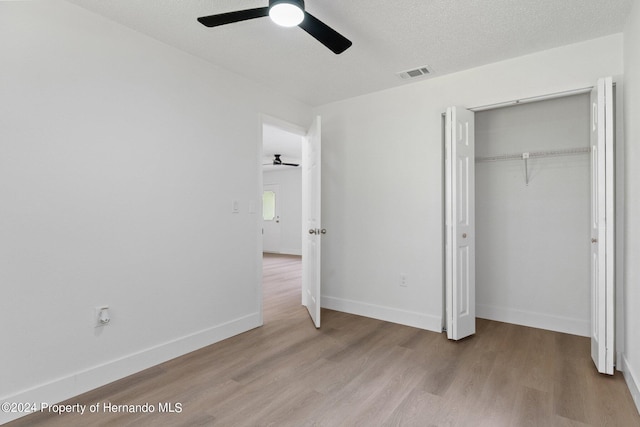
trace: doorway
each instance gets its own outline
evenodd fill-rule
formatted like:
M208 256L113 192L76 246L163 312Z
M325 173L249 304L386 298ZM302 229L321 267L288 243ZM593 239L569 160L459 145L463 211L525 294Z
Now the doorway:
M589 337L590 313L590 101L588 93L569 96L475 113L476 301L476 317L483 318Z
M263 127L262 161L263 201L263 252L302 256L302 166L302 149L303 137L281 127L265 123Z
M262 115L261 173L261 187L267 184L278 185L269 189L262 188L263 206L263 218L268 217L279 229L278 253L285 253L302 257L301 304L306 307L312 321L316 328L320 328L321 302L321 239L328 231L321 226L321 117L316 116L307 130L272 117ZM260 305L262 308L264 292L260 292ZM260 242L264 240L264 229L262 226ZM264 204L265 196L270 205ZM260 255L262 261L264 248ZM284 190L291 186L291 191ZM277 192L272 189L277 188Z
M590 91L588 114L589 147L579 147L545 149L533 152L526 151L477 157L475 153L475 112L459 107L447 108L445 132L445 315L448 338L458 340L475 333L476 301L476 201L476 161L522 161L524 168L524 183L528 186L531 180L530 161L534 158L590 153L589 218L590 241L589 250L590 314L587 332L591 339L591 355L600 373L613 374L614 357L615 271L615 177L613 84L611 77L598 79L597 85ZM500 257L500 268L510 265L513 258L530 254L522 245L527 239L521 239L527 226L521 226L499 242L516 246ZM514 129L509 121L507 128L512 128L507 147L518 147L514 140L522 137L521 129ZM550 213L538 214L543 219L547 218L545 233L552 222L547 219L560 217L552 208ZM514 295L522 290L510 288L500 294ZM566 224L556 232L563 242ZM553 243L546 242L543 251L552 252ZM540 291L528 294L529 299L540 298ZM574 303L575 296L569 291L569 305ZM529 258L535 265L540 252ZM553 327L535 324L531 326L557 330ZM561 302L562 314L566 314L567 305ZM552 121L562 122L563 118L555 115ZM499 222L501 227L509 218L503 218ZM512 319L496 319L503 321L518 323ZM559 98L559 95L550 95L546 99ZM510 181L503 176L499 183ZM569 132L576 132L575 128L569 126ZM523 280L520 276L516 281L519 285ZM520 200L519 207L528 205ZM566 255L566 250L555 257ZM523 267L516 272L523 273ZM545 139L539 135L534 138Z
M268 117L263 117L262 130L261 162L262 192L262 249L261 254L263 287L261 296L263 307L267 310L263 313L263 319L268 321L274 317L269 310L273 311L273 307L264 307L268 302L273 300L273 292L282 292L272 286L289 288L288 293L294 292L299 294L298 301L302 299L302 278L294 272L302 269L302 157L302 148L303 140L302 131L287 123ZM286 277L284 283L279 282ZM272 280L276 277L280 280Z

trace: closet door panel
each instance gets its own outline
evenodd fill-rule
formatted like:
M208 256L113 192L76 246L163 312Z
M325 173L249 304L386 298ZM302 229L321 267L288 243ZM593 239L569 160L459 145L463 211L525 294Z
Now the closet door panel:
M475 333L475 187L474 134L474 113L459 107L451 107L447 109L446 125L445 158L446 224L446 290L447 334L449 339L458 340Z
M613 87L611 78L599 79L591 95L592 114L591 129L591 148L592 152L591 177L591 256L592 260L591 289L591 355L599 372L612 375L614 359L614 222L614 193L613 182L614 178L613 157Z

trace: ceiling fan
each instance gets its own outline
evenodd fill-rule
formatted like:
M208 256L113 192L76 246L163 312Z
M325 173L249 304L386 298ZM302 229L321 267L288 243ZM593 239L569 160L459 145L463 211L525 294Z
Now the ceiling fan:
M282 161L280 157L281 157L281 154L274 154L274 160L270 163L263 164L263 166L271 165L278 166L287 166L298 167L299 165L300 164L292 163L287 163Z
M310 14L305 11L304 0L269 0L269 6L260 8L249 9L238 11L206 16L198 18L199 22L208 27L213 27L246 20L269 16L276 24L287 27L292 27L297 25L336 54L342 53L352 45L352 42Z

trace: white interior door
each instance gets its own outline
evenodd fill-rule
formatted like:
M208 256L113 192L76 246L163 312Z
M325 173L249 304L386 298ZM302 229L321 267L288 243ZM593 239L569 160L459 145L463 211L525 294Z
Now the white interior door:
M612 375L614 362L614 247L614 204L613 93L612 79L609 77L598 80L596 87L591 91L592 118L591 139L592 160L591 169L591 271L591 355L599 372Z
M263 252L280 253L281 234L281 230L279 210L280 201L279 198L279 186L274 184L266 184L263 188Z
M474 113L461 107L449 107L446 113L445 138L445 219L446 230L445 257L446 328L448 339L459 340L475 333L475 182Z
M303 143L303 157L302 166L303 184L303 255L302 259L303 267L303 283L302 302L307 308L316 328L320 328L321 288L321 238L326 232L321 226L321 119L318 115L314 120Z

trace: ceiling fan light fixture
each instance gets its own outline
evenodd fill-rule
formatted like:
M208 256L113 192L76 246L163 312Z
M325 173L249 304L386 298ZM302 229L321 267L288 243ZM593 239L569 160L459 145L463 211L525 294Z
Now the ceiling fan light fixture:
M271 0L269 7L269 15L273 22L284 27L291 27L299 25L304 19L304 2L301 0Z
M213 27L270 16L274 23L284 26L298 26L326 47L336 54L340 54L351 46L352 42L326 24L305 11L305 4L304 0L269 0L268 6L222 13L214 15L204 16L197 18L198 22L207 27Z

